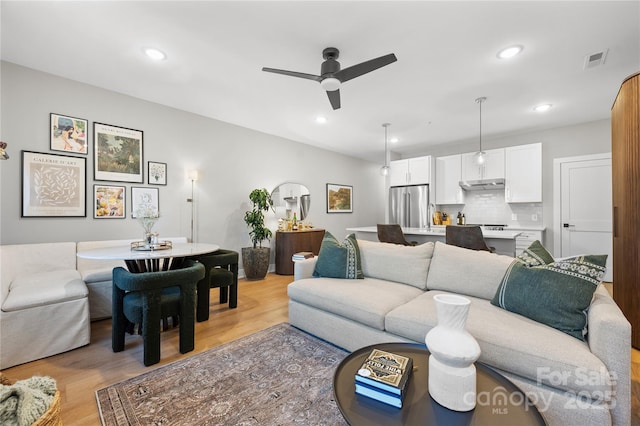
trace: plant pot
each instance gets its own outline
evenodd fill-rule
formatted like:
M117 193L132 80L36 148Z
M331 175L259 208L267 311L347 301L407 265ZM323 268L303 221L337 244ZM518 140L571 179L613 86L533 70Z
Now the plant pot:
M259 247L255 248L251 247L245 247L241 249L243 266L246 280L261 280L265 278L269 268L270 260L270 247Z

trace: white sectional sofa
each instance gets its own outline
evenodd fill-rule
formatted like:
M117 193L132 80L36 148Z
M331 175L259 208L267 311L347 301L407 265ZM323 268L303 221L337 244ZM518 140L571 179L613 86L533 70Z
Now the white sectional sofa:
M586 342L528 318L495 306L491 302L513 258L454 247L438 242L412 247L358 240L364 279L320 278L311 277L318 257L295 262L295 281L288 286L289 304L289 323L348 350L385 342L413 342L424 343L427 332L437 324L433 295L445 292L461 294L472 301L466 328L477 339L482 351L479 361L494 368L512 381L526 393L550 425L628 425L630 421L630 325L604 287L598 286L588 310L588 333Z
M112 271L115 266L125 266L124 261L84 259L77 257L77 252L99 248L129 245L133 240L109 240L103 241L66 242L34 244L0 245L0 370L20 364L43 358L90 344L90 321L111 317ZM186 237L162 238L177 243L187 243Z

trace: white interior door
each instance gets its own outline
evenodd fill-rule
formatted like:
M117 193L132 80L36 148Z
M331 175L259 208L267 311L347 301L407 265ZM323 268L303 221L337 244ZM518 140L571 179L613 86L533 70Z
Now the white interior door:
M583 254L607 254L607 271L603 281L612 281L613 274L612 225L612 183L611 158L563 162L560 166L561 178L561 257L573 256Z

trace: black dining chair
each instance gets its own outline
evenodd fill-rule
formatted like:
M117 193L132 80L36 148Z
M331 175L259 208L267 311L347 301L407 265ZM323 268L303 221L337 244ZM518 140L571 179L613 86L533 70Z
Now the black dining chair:
M112 327L112 348L114 352L124 351L125 333L129 323L140 324L144 347L143 360L145 367L160 362L160 327L161 319L173 316L179 318L179 344L181 354L194 350L196 291L197 284L205 275L205 266L193 260L186 260L181 269L153 272L133 273L121 267L113 268Z
M446 244L452 245L473 250L495 252L494 248L487 246L483 236L482 230L479 225L447 225L445 229L446 235L445 233Z
M381 242L397 244L408 246L413 246L417 245L417 242L411 242L407 241L400 225L398 224L377 224L377 233L379 241Z
M205 277L199 281L197 288L197 322L208 321L209 315L210 293L210 288L220 288L219 300L220 304L229 302L229 308L233 309L237 307L238 284L238 268L239 254L235 251L224 249L220 249L215 252L205 255L197 256L196 259L205 266Z

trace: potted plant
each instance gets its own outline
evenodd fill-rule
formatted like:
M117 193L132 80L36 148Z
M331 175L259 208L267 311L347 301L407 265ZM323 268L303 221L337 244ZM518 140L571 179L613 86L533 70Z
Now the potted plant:
M249 196L253 208L245 213L244 221L250 229L249 235L253 243L253 247L246 247L242 248L242 260L246 279L251 280L257 280L264 279L268 271L270 258L270 247L262 247L262 241L271 239L272 231L264 225L264 212L269 210L273 204L270 194L265 188L262 189L254 189Z

